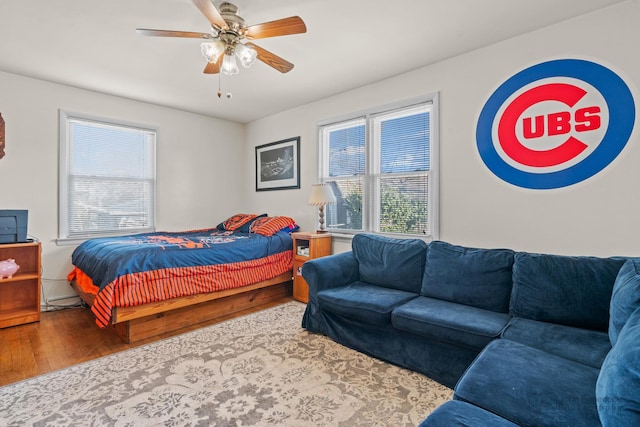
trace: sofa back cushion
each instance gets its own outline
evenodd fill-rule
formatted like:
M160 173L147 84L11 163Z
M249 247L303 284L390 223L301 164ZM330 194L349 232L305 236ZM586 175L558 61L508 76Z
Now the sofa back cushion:
M516 254L513 270L513 289L510 304L510 312L514 316L535 320L607 332L609 321L609 304L615 279L625 259L621 258L604 258L581 256L563 256L520 252Z
M361 281L384 287L418 293L420 289L427 249L427 244L419 239L397 239L369 234L356 234L352 241L352 250L359 264L359 272Z
M507 249L482 249L457 246L442 241L434 241L429 246L423 282L421 289L421 295L493 311L507 313L512 286L512 267L514 259L514 251Z
M596 385L596 399L598 406L598 414L603 427L640 426L640 369L637 364L640 359L640 309L636 309L629 318L619 335L616 343L605 359L601 368Z
M630 259L624 263L616 278L613 289L610 305L609 336L611 345L615 345L620 332L633 312L640 306L640 259Z

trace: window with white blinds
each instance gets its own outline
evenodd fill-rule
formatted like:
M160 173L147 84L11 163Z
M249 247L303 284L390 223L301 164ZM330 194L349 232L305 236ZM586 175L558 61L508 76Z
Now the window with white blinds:
M92 237L153 231L155 227L155 191L156 171L155 162L156 130L135 125L112 123L102 120L61 112L60 127L60 239L83 239Z
M326 206L326 227L335 232L357 232L364 231L388 234L415 235L437 238L437 176L436 172L437 154L436 126L437 94L425 99L373 110L348 118L322 123L319 127L320 155L320 182L330 184L337 199L337 204Z

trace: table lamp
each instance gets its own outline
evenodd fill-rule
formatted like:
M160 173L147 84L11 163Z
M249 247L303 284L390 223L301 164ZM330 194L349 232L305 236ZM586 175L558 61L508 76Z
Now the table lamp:
M309 205L318 206L319 210L319 221L320 227L317 233L326 233L324 221L324 206L328 204L336 204L336 198L332 191L330 184L312 184L312 191L308 203Z

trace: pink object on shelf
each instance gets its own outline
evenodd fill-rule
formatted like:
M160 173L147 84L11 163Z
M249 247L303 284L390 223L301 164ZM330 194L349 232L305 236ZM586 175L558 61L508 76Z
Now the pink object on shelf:
M0 262L0 279L6 278L10 278L17 272L20 267L15 261L15 259L9 258Z

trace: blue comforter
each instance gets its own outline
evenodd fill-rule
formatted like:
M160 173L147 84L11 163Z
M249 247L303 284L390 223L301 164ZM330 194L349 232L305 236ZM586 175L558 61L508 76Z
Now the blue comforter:
M194 267L233 263L258 259L286 251L292 251L292 238L288 232L279 232L270 237L257 234L225 231L213 228L209 229L181 232L157 232L118 237L94 238L83 243L72 253L72 263L92 279L95 285L102 289L118 277L128 274L174 267Z

